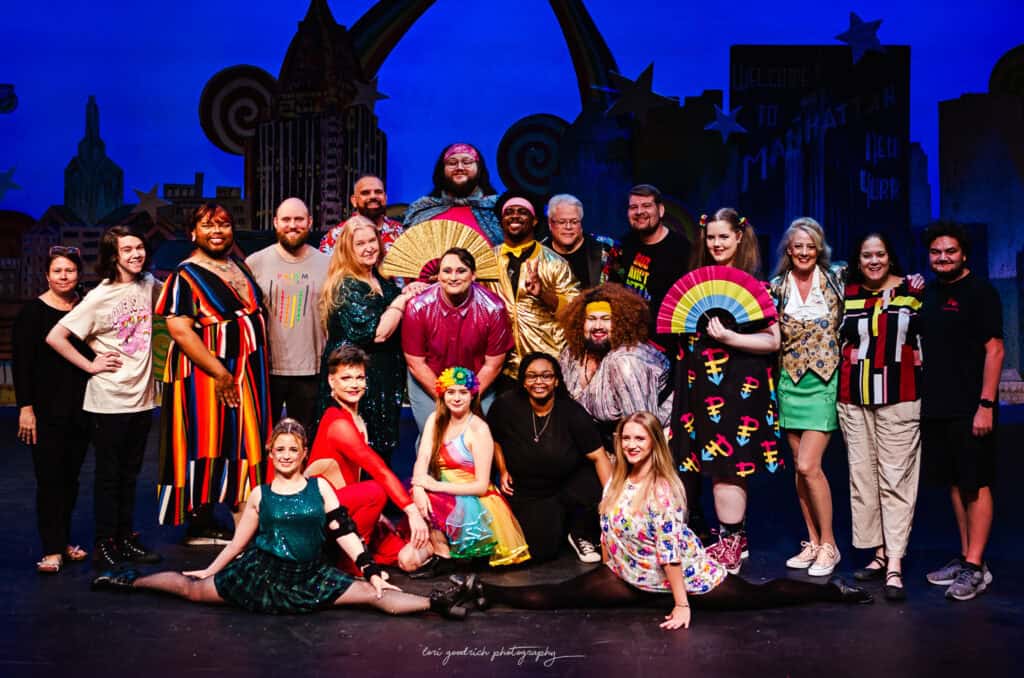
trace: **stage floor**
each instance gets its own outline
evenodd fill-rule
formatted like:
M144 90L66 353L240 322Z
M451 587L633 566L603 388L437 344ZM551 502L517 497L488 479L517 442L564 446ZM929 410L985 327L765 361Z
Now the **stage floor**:
M39 576L32 566L40 555L34 520L34 481L28 448L15 442L15 409L0 410L0 437L4 472L0 477L0 572L0 595L6 603L0 613L0 675L240 675L343 676L414 675L586 675L602 671L609 675L816 676L1019 676L1013 668L1024 656L1020 634L1024 625L1024 585L1020 576L1024 561L1024 492L1014 485L1024 470L1019 452L1024 430L1024 408L1004 409L1000 465L1001 485L996 488L996 520L988 558L995 580L990 590L974 601L953 604L924 579L924 573L948 560L957 548L955 528L946 492L925 486L920 493L910 551L904 566L909 601L890 605L878 594L874 605L849 607L827 605L756 612L695 612L691 629L668 632L657 628L663 612L634 609L529 612L500 608L473 615L465 622L449 622L434 616L395 618L369 611L343 610L300 616L260 616L225 607L197 605L159 595L123 595L89 592L90 565L69 565L59 576ZM749 523L751 557L741 573L752 580L788 575L782 563L797 550L802 528L790 470L752 484ZM164 567L186 569L206 566L218 549L178 546L184 530L157 527L153 499L157 451L155 427L140 483L137 523L145 542L165 555ZM871 557L850 547L850 520L845 451L837 438L825 458L836 507L835 527L843 558L838 571L847 575ZM557 581L585 570L567 552L556 563L486 577L511 584ZM82 491L74 521L74 538L91 550L93 461L91 451L82 472ZM416 592L428 593L432 584L396 578L394 583ZM411 469L411 442L396 464ZM402 434L409 434L409 416Z

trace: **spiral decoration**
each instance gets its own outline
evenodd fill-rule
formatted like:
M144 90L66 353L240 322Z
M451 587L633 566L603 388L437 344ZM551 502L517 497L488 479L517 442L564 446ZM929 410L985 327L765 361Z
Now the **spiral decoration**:
M237 155L244 155L245 141L255 135L259 122L270 106L277 89L277 80L264 70L251 65L240 65L221 70L208 81L201 94L199 106L200 123L208 138L218 147L226 152Z
M559 171L559 150L562 138L569 125L565 120L551 114L536 114L521 119L510 126L503 136L498 147L497 167L502 181L509 190L536 196L544 196L548 193L551 180Z

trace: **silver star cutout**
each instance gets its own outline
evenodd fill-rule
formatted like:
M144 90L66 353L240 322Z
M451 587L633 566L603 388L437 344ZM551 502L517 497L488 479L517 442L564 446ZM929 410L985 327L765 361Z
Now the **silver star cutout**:
M616 100L605 112L606 117L614 117L625 114L635 114L641 123L645 122L648 111L652 108L678 104L672 99L652 92L653 70L653 62L641 72L635 81L613 71L609 71L612 88L619 96Z
M133 190L139 200L138 204L132 209L131 214L146 212L154 225L157 223L157 212L160 207L172 204L162 199L157 196L158 184L154 184L152 188L149 192L144 192L134 188Z
M718 131L721 135L723 143L727 143L729 136L734 133L747 133L747 130L735 120L742 107L735 108L726 113L718 106L714 104L715 116L715 120L704 127L705 130L711 130Z
M0 199L2 199L9 190L20 190L22 187L15 183L12 178L16 168L12 168L5 172L0 172Z
M850 26L846 31L836 36L837 40L847 43L852 49L854 63L859 62L866 52L873 51L882 53L885 51L876 34L882 22L880 19L868 22L863 22L856 13L850 12Z
M389 96L378 91L377 88L377 77L367 83L357 81L353 82L356 89L356 93L350 105L355 106L362 105L367 107L371 113L374 111L376 101L390 98Z

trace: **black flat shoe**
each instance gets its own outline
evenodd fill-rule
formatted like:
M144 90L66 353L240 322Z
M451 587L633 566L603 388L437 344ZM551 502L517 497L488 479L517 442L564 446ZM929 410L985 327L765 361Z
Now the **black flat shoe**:
M866 567L855 570L853 574L853 578L858 581L870 581L883 579L885 575L887 563L886 559L876 555L869 565L873 565L877 564L878 568Z
M121 572L108 571L104 572L92 580L90 588L94 591L99 591L103 590L127 592L132 590L134 582L140 575L137 571L129 569Z
M841 577L832 577L827 584L838 590L839 598L839 602L847 604L868 604L873 603L873 597L865 590L859 587L847 584Z
M442 558L438 556L432 556L425 564L416 570L408 574L409 579L431 579L446 576L455 572L455 564L451 558Z
M885 599L892 602L902 602L906 600L906 593L903 586L902 576L900 572L891 571L886 573L885 582L883 589ZM899 579L899 586L889 585L891 579Z

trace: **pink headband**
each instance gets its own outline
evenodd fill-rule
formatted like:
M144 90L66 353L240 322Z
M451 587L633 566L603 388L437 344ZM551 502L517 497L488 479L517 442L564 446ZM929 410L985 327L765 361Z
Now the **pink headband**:
M456 154L468 154L475 160L479 161L479 156L476 150L470 145L463 143L455 143L448 147L443 154L443 159L446 160Z
M502 214L511 206L520 206L526 209L536 218L536 214L533 205L526 199L519 197L513 197L506 201L502 207Z

